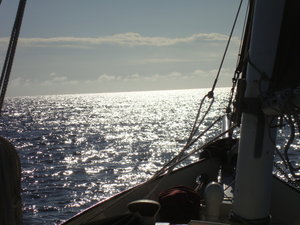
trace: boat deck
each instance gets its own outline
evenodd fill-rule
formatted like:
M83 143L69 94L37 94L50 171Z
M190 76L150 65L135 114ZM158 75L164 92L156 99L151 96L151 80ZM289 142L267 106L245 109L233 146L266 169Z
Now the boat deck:
M190 223L186 224L173 224L162 222L158 222L154 224L156 225L241 225L241 223L232 222L228 223L213 222L205 221L191 221ZM284 225L283 223L277 222L271 222L270 225Z

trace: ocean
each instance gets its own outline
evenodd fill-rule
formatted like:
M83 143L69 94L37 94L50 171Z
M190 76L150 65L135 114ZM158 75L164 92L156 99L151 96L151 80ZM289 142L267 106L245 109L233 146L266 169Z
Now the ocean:
M0 123L1 127L0 134L11 141L16 147L20 157L22 166L22 180L23 224L57 224L73 216L82 210L98 202L145 180L150 177L179 151L183 146L189 135L201 99L210 90L206 89L194 90L158 91L117 93L65 95L37 96L29 97L11 97L6 99ZM219 116L224 114L229 95L230 88L218 88L215 93L215 103L200 129L203 130ZM216 124L198 143L203 143L221 132L220 124ZM198 155L191 157L190 161L196 160ZM298 153L293 157L298 160L300 154ZM208 102L202 108L208 107Z

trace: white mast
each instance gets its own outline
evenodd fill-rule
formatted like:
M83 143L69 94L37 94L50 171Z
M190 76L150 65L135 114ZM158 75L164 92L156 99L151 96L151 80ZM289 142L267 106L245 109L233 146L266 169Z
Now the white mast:
M249 52L249 60L247 70L247 86L245 94L245 103L248 105L242 115L241 137L239 147L239 151L233 208L233 214L245 220L254 221L265 220L269 217L270 209L271 190L273 162L274 144L271 138L275 139L275 130L270 130L270 118L262 114L259 105L261 95L268 87L268 82L262 79L262 73L270 77L273 71L282 20L285 2L284 0L257 0L255 3L254 17Z

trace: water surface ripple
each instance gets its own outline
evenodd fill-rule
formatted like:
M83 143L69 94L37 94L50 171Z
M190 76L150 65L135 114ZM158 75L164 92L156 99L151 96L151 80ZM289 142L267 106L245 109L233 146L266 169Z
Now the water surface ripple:
M15 97L7 99L1 121L1 135L11 140L18 150L22 165L22 194L24 209L24 224L51 224L58 223L74 215L86 207L126 189L149 178L158 169L178 152L186 140L194 120L200 100L208 91L207 89L197 90L163 91L122 93L47 96L29 97ZM203 126L202 130L224 112L229 91L228 89L217 89L216 101L212 110ZM220 127L215 127L200 140L203 142L220 132Z

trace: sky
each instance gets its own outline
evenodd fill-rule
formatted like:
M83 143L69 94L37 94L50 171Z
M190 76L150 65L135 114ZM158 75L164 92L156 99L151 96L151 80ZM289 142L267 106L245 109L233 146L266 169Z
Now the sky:
M197 88L209 88L213 84L240 1L236 0L27 0L23 22L7 94L9 96L45 95L52 94L70 94L135 91L182 89ZM236 63L246 6L245 0L220 77L218 87L230 86ZM18 0L2 0L0 7L0 66L2 67L18 4Z

